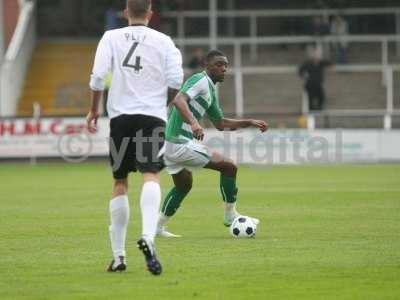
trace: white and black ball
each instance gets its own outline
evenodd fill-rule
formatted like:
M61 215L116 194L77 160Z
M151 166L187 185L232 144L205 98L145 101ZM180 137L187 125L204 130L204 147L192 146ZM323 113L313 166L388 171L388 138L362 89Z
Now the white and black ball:
M246 216L237 216L239 217L235 218L230 227L230 232L233 237L238 238L251 238L255 236L257 227L256 225L250 217Z

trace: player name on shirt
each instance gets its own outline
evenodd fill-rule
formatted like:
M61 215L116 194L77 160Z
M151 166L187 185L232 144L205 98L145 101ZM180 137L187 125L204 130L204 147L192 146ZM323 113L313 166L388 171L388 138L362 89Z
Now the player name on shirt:
M145 41L146 39L146 35L137 35L130 33L126 33L124 34L126 41L130 42L128 41L135 41L141 43Z

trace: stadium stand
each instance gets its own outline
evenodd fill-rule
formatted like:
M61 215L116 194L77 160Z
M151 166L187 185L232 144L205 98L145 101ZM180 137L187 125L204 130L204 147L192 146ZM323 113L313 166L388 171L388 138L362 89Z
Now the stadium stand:
M25 83L24 91L18 107L18 116L32 115L32 111L33 103L38 102L41 106L43 115L79 115L83 114L87 111L89 95L87 84L90 72L92 60L95 50L95 44L90 42L43 42L38 44L35 50Z
M77 40L72 37L61 42L51 41L51 37L44 42L39 42L34 53L18 108L18 116L31 116L35 101L41 105L43 115L83 115L87 112L88 96L87 83L96 44L91 38L84 40ZM243 82L243 116L261 116L270 120L271 126L278 127L302 127L301 119L304 114L302 99L302 83L296 72L296 66L304 59L305 47L310 41L271 43L262 43L257 46L251 45L251 38L246 42L241 41L241 67L283 67L292 70L279 72L246 72L242 74ZM325 85L327 93L327 110L344 110L367 109L384 111L387 107L387 89L383 82L382 73L384 65L397 65L400 61L399 49L395 47L395 42L392 38L387 41L387 55L385 59L383 36L371 36L371 42L363 40L351 41L348 50L349 67L373 65L376 70L365 70L361 72L333 70L328 72ZM351 127L382 128L382 115L363 116L356 120L354 118L329 116L317 117L317 126L322 123L324 127ZM233 116L238 114L238 99L236 75L233 70L219 90L226 115ZM210 46L208 37L204 44L193 38L182 38L178 27L177 31L177 44L182 46L187 59L195 48L201 46L206 50ZM235 67L236 60L233 44L237 42L237 38L231 38L232 44L220 42L225 38L219 40L219 46L230 58L232 67ZM393 77L394 109L400 109L398 70L394 69ZM264 24L265 19L258 17L259 25L255 25L257 35L262 34L260 26ZM304 16L311 16L325 11L303 10ZM163 16L169 18L176 18L176 14L172 12ZM182 11L183 15L187 14L186 19L190 21L190 11ZM393 115L393 127L397 126L397 116ZM382 9L374 13L385 15L387 11ZM222 14L229 15L235 11L223 11ZM296 39L298 36L286 36L283 38ZM238 12L246 18L247 11ZM363 13L353 9L353 14ZM254 38L260 41L260 37L256 36ZM286 14L291 15L290 9ZM208 11L201 11L204 15ZM271 10L264 13L270 14ZM329 117L329 122L324 121ZM256 11L260 14L265 12Z
M23 95L19 103L18 116L31 116L33 103L38 102L41 106L43 115L81 115L86 113L88 102L87 78L91 68L91 59L94 54L96 45L92 42L65 41L67 42L45 42L39 43L34 53L25 84ZM244 83L245 104L244 111L245 116L267 116L273 126L284 127L299 127L298 121L302 113L300 98L302 91L302 83L295 72L294 74L276 74L244 75ZM327 103L327 109L385 109L386 101L386 89L381 83L381 72L346 73L330 71L327 75L326 84L328 98ZM250 60L248 48L243 51L243 66L298 64L304 54L304 50L297 46L290 49L283 49L279 47L270 47L260 50L257 61ZM227 115L235 116L235 84L233 76L228 76L225 83L220 87L221 101ZM380 54L378 47L370 46L358 56L350 54L350 59L359 63L378 63ZM328 124L333 127L339 125L346 127L356 126L354 118L346 122L342 117ZM362 121L359 126L365 126L375 128L381 126L381 118L373 117L366 122ZM395 74L395 108L399 108L398 89L399 81ZM226 51L229 57L233 57L233 53L230 48L226 47ZM353 82L351 86L347 85L348 82ZM396 59L394 55L392 60Z

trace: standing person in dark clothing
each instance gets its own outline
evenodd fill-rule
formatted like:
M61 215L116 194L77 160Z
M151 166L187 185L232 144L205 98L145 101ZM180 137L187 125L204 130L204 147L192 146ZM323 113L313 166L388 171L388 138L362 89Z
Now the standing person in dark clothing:
M325 94L323 85L324 79L324 72L326 68L332 65L330 61L322 59L322 52L320 48L313 48L310 52L310 59L306 60L299 68L299 74L301 78L303 78L305 83L304 88L307 93L309 101L309 110L322 110L324 106L325 102Z

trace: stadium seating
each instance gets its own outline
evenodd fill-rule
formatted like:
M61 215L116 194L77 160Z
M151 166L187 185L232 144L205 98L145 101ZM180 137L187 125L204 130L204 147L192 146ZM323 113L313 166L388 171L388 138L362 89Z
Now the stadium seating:
M31 115L33 103L36 102L40 103L43 115L81 115L86 113L89 102L88 80L96 47L96 43L88 42L80 42L43 42L39 43L34 53L27 77L22 97L19 103L18 115Z
M87 84L96 47L96 41L65 41L63 42L40 42L33 56L18 111L19 116L32 115L32 107L34 102L40 102L43 115L85 115L89 102L89 92ZM273 127L302 127L301 121L301 103L302 83L296 74L265 74L261 75L244 75L244 91L245 97L244 112L245 116L256 116L269 119ZM327 102L327 109L384 109L386 104L386 90L381 83L381 73L377 72L347 73L328 72L326 80ZM249 57L249 47L243 47L243 65L247 66L256 65L298 65L304 58L304 49L299 46L292 46L285 48L278 46L260 46L258 61L251 61ZM234 76L228 76L225 83L220 87L221 103L227 116L235 116L235 99ZM379 48L372 45L368 46L368 51L356 51L359 46L355 45L350 49L349 57L353 63L378 63L380 55ZM324 126L357 127L355 119L331 118L331 122ZM371 117L361 120L360 126L380 128L382 121L381 117ZM400 108L400 81L396 80L400 74L395 72L395 108ZM232 47L222 48L232 60L233 56ZM352 82L351 87L346 83ZM190 47L186 53L190 53ZM358 52L358 56L352 54Z

